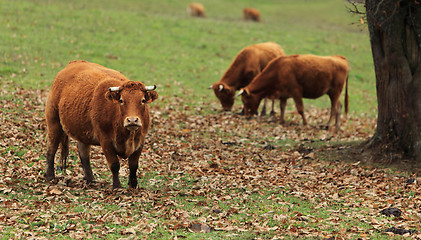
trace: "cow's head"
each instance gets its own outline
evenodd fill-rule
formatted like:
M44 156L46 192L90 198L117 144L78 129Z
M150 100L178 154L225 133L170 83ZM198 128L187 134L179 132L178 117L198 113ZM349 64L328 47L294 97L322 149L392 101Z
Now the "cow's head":
M213 90L216 96L219 100L220 101L224 111L231 111L234 101L235 89L231 87L224 83L219 82L214 84L211 87Z
M261 99L257 94L250 93L246 88L242 88L238 93L236 96L241 96L243 104L244 109L244 113L245 117L249 118L253 115L257 114L257 112Z
M143 83L131 81L128 81L119 86L110 87L106 94L106 98L114 103L119 105L123 125L127 130L132 131L136 130L144 124L145 118L149 113L148 111L147 104L148 103L152 102L158 98L157 92L153 91L157 86L145 86Z

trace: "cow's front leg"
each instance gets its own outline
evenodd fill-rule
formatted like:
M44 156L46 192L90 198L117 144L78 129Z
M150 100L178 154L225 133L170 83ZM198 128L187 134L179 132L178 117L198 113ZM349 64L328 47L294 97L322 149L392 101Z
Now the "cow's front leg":
M327 125L328 131L330 128L334 117L336 122L335 123L338 130L340 130L340 117L342 105L339 100L340 94L340 92L335 92L331 94L329 94L329 97L331 101L331 108L329 120L328 120Z
M129 176L128 186L135 189L136 188L138 184L137 177L138 164L141 153L143 147L141 147L131 155L128 160L130 173Z
M120 162L117 160L118 161L111 163L113 164L109 164L112 173L113 183L113 189L122 188L121 183L119 179Z
M64 171L64 175L65 174L67 162L67 160L69 153L69 137L65 134L64 133L61 143L61 154L60 158L61 166L61 170Z
M64 137L65 134L62 129L61 124L60 126L57 119L57 123L56 121L51 121L47 122L48 124L47 145L46 167L46 171L45 176L48 181L53 180L55 177L54 163L55 155L61 142ZM47 117L47 121L49 120Z
M266 97L263 101L263 106L261 111L260 116L266 116L266 109L267 101Z
M342 105L339 100L338 102L338 106L335 117L336 117L335 120L335 125L338 131L341 131L340 124Z
M109 167L112 173L113 185L113 189L120 188L122 187L119 178L120 163L115 150L112 144L113 143L105 144L101 144L101 145Z

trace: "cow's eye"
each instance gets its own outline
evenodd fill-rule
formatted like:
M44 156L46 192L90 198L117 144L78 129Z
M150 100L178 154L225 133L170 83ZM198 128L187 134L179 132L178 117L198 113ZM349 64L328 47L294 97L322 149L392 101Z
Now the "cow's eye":
M143 104L147 102L145 98L143 98L141 102Z
M120 98L119 101L120 104L123 104L123 99Z

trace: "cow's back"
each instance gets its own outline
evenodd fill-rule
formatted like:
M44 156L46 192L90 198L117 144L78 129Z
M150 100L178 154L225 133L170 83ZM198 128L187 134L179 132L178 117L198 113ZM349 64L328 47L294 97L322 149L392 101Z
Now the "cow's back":
M225 83L229 86L233 87L237 90L249 84L254 77L265 68L270 61L277 57L285 55L283 49L277 44L273 42L266 42L248 46L244 48L239 52L230 66L220 81ZM246 76L247 72L254 72L250 76Z
M68 98L79 98L79 96L91 96L97 84L107 78L111 78L115 79L126 80L125 76L115 70L109 69L97 64L84 61L72 61L62 70L57 74L50 91L48 103L55 106L59 103L61 98L63 94ZM82 98L86 99L85 97Z
M288 87L293 88L299 87L302 88L304 98L317 98L327 93L332 88L342 87L348 73L348 63L345 57L341 56L321 56L311 55L293 55L276 59L277 63L276 65L280 72L279 79L283 81L288 81Z
M261 71L266 67L269 62L278 57L283 56L285 55L284 51L281 46L273 42L265 42L267 43L263 43L252 45L253 49L252 50L258 59L260 59L260 63L259 63L261 70L260 68Z

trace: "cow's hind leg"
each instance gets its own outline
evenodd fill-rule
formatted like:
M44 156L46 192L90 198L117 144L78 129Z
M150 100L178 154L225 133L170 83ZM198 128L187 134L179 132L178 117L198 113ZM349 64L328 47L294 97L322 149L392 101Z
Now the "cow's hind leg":
M338 130L340 130L340 117L341 111L340 113L341 104L339 100L340 93L339 91L339 94L335 93L333 94L329 94L329 95L331 102L331 108L330 115L329 119L327 123L327 128L330 129L333 120L335 117L335 125Z
M47 141L47 151L46 160L47 160L45 177L49 181L55 178L54 162L55 156L56 153L59 146L60 142L62 142L65 135L60 124L59 125L59 121L54 121L52 122L48 122L47 126L48 131L47 136L48 134ZM48 117L47 120L48 121Z
M64 133L61 142L61 153L60 158L61 166L57 167L60 169L60 167L62 171L65 171L66 169L67 164L66 162L68 157L69 151L69 137L65 134Z
M335 121L335 127L338 128L336 129L340 131L341 130L340 127L340 123L341 115L342 105L340 101L338 101L337 112L336 110Z
M77 143L78 149L79 157L81 161L84 175L84 179L89 183L93 182L94 180L93 172L92 171L90 161L90 145L79 142Z

